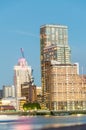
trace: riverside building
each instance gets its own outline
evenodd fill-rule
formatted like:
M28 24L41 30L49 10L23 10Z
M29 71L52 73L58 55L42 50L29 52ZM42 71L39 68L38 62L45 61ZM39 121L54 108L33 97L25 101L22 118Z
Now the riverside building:
M30 65L29 67L25 58L21 58L18 60L18 64L15 66L14 67L14 84L16 93L16 97L19 98L22 96L21 93L21 85L25 83L28 83L28 85L30 81L31 83L32 77L32 70Z
M11 85L8 86L4 85L3 88L3 98L14 97L15 97L15 86L14 85L10 86Z
M26 59L23 57L18 60L18 64L15 66L14 67L14 82L15 90L16 104L16 110L22 110L22 107L25 102L25 101L29 101L31 98L31 102L33 100L33 96L32 89L33 91L32 86L33 77L32 74L32 70L31 66L28 66Z
M26 101L30 102L34 102L37 101L37 94L36 89L36 85L28 84L25 83L21 85L21 93L22 97L26 97Z
M71 61L71 50L68 43L68 28L67 26L59 25L44 25L40 27L40 51L41 69L41 75L42 87L43 103L48 109L53 110L73 110L82 109L80 110L86 109L86 98L85 94L86 82L86 78L83 77L85 76L80 76L79 73L79 68L78 64L73 64Z
M46 72L45 82L47 83L46 88L46 106L51 110L69 110L67 111L72 110L85 110L86 108L86 78L81 76L77 73L77 64L58 64L58 62L54 61L46 61L45 63L46 69L47 67L45 74Z

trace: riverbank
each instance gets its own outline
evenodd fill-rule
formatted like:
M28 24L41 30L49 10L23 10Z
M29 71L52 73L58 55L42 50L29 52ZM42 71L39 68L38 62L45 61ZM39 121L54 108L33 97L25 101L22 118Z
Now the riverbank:
M59 125L51 125L47 127L40 129L43 130L86 130L86 124L77 124L79 125L74 125L64 126L66 125L59 127L57 126Z
M51 115L51 112L49 111L33 111L31 110L27 112L17 111L8 111L0 112L0 115L14 115L25 116L29 116L27 115L31 116L30 115L36 116L34 115Z
M23 116L27 115L25 116L30 115L34 115L32 116L37 115L41 115L39 116L44 115L48 115L57 116L61 116L74 115L79 115L77 116L82 115L86 115L86 111L55 111L43 110L39 110L33 111L35 110L30 110L26 112L20 111L2 111L1 110L0 115L18 115L22 116L25 115Z

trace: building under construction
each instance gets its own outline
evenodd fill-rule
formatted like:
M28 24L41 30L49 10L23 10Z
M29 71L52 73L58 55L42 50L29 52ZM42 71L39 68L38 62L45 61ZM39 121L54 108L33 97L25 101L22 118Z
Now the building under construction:
M79 68L78 64L75 64L71 62L71 50L68 44L68 28L67 26L59 25L48 25L48 24L40 27L40 51L41 69L41 75L42 89L42 93L43 97L42 102L48 109L53 110L68 110L66 111L72 110L76 110L80 109L81 110L85 110L86 108L86 77L84 76L80 76L79 73Z
M31 66L29 66L25 57L24 58L24 53L22 47L21 50L22 56L20 59L19 57L18 64L14 66L14 82L16 97L17 105L17 109L20 109L20 106L19 105L21 100L22 102L23 98L21 97L25 97L24 98L24 101L26 97L26 101L30 102L28 101L32 102L36 100L36 87L37 86L33 85L33 79L32 70Z
M77 64L59 64L54 61L48 62L49 61L45 62L46 70L45 80L46 84L46 97L45 95L46 101L46 106L51 110L68 110L66 111L75 110L86 110L86 77L84 76L80 76L77 72Z

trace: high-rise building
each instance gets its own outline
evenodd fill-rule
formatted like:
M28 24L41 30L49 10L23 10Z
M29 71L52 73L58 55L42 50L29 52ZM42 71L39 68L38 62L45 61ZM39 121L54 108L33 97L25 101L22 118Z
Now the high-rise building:
M31 83L32 77L32 70L30 65L29 67L25 58L21 58L18 60L18 64L15 66L14 67L14 85L16 89L16 97L19 98L21 97L21 85L25 83L28 83L28 85L30 81Z
M53 25L44 25L40 27L40 52L41 70L41 75L42 91L42 95L43 99L42 99L44 106L45 106L49 109L54 110L69 110L86 109L85 93L86 89L86 78L82 76L79 75L79 67L78 63L74 64L71 61L71 50L68 43L68 28L67 26L59 25L55 25L51 24Z
M57 25L43 25L42 27L41 25L40 32L40 37L41 53L41 65L43 65L44 61L47 60L56 60L61 64L70 64L71 62L71 52L70 48L68 44L68 28L67 26Z
M59 62L57 63L64 64L70 64L71 62L71 52L70 48L68 44L68 28L67 26L57 25L44 25L40 27L40 53L41 57L40 55L41 63L41 78L42 86L43 98L45 95L46 89L45 85L46 87L45 76L45 69L46 71L45 65L45 61L50 60L55 60Z

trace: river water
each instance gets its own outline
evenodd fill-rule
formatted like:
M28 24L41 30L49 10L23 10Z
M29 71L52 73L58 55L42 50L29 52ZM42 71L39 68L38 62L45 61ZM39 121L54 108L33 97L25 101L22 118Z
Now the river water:
M79 124L85 124L86 122L86 117L85 115L83 116L31 116L33 117L29 116L25 116L17 117L17 119L14 119L14 120L10 118L10 120L9 120L5 118L4 120L0 118L0 130L42 130L42 129L47 127L48 128L51 126L55 126L57 127L69 125L68 126Z

